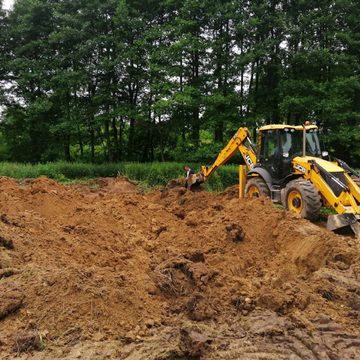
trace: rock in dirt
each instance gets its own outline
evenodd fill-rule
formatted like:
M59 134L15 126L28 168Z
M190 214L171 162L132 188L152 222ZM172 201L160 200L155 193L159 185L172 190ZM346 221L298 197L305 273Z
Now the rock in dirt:
M7 239L2 236L0 236L0 247L3 247L7 249L14 249L14 245L12 240L11 239Z
M269 336L282 335L286 329L286 320L282 317L272 312L266 311L261 314L255 314L251 319L249 323L250 325L250 329L251 333L258 335L265 336Z
M11 267L12 262L10 257L6 250L0 248L0 269L5 269Z
M212 341L209 337L198 332L194 330L181 329L180 334L180 339L181 343L180 347L185 356L192 358L199 358L203 356L207 352Z
M215 210L218 211L222 211L224 208L225 207L221 204L215 204L211 207Z
M183 270L186 275L194 282L197 287L201 287L204 285L206 285L215 278L218 274L218 272L214 271L210 271L208 267L202 262L193 262L195 263L190 263L185 266Z
M238 224L228 224L227 226L226 224L227 238L230 241L237 242L242 241L245 237L245 232L242 227Z
M213 307L211 303L202 293L196 292L191 297L187 303L186 308L189 319L196 321L203 321L215 317L217 311Z
M185 211L182 209L178 209L174 210L174 215L181 220L185 219L186 215Z
M0 216L0 220L5 224L7 225L19 227L20 226L18 222L11 219L5 214L1 214Z
M240 295L233 295L231 299L231 303L234 305L237 310L242 312L243 315L247 315L250 312L254 310L256 306L256 302L252 299L248 297Z
M189 257L198 262L194 262L182 256L174 258L157 266L154 272L154 282L159 289L164 293L174 296L184 295L193 293L195 288L200 289L209 284L218 274L218 272L209 270L209 268L201 261L205 258L199 253Z
M185 255L185 258L191 261L196 263L201 262L205 262L205 257L202 251L198 250L195 251Z
M167 230L167 227L165 226L153 226L152 228L152 232L156 235L158 236L163 232Z
M43 350L44 346L44 342L42 336L39 332L34 330L29 330L31 331L24 331L20 332L14 337L13 350L13 351L18 353L31 351L33 350L38 351Z
M239 185L235 185L231 186L226 189L221 194L221 196L225 197L229 199L235 198L239 198Z
M0 320L4 319L5 318L11 314L14 313L23 306L24 296L23 292L20 290L16 288L8 289L4 289L0 288Z
M119 176L115 178L108 178L98 179L97 183L101 188L101 190L106 192L109 193L131 193L136 192L136 184L130 180L126 177Z
M18 273L19 271L17 269L9 268L4 268L6 269L1 269L0 271L0 279L4 278L9 277ZM1 265L0 267L1 268Z
M348 302L348 306L352 309L356 311L360 312L360 296L355 294L351 294L349 297Z
M183 178L179 178L177 179L173 179L168 182L165 188L167 189L171 189L179 187L185 187L185 179Z

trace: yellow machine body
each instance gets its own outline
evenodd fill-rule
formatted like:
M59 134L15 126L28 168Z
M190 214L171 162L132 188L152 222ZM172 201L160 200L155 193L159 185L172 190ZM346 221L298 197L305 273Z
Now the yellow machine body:
M216 169L229 161L236 153L240 152L246 165L240 165L239 172L239 197L267 195L276 203L281 203L287 208L298 213L307 219L314 220L320 211L321 206L326 206L334 209L337 214L328 216L328 229L333 230L349 225L360 239L360 176L340 159L333 162L325 160L319 156L311 156L307 154L307 134L318 130L317 126L310 124L298 126L276 124L263 126L259 130L259 140L256 148L251 142L249 130L241 126L219 154L211 166L202 166L200 172L193 178L199 183L206 181ZM303 135L303 148L302 153L288 159L289 166L289 173L281 182L275 183L273 178L266 169L266 161L259 161L259 154L266 145L262 143L263 134L269 131L285 131L299 140L300 131ZM280 159L289 157L289 154L284 153L280 155ZM282 151L278 147L274 151Z

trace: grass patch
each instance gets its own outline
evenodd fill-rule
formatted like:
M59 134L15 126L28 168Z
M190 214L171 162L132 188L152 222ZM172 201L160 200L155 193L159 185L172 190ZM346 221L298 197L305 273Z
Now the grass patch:
M118 175L125 176L132 180L139 182L139 186L143 191L147 191L151 187L160 187L165 185L172 179L184 176L183 163L166 162L162 163L157 162L151 163L122 163L100 164L75 163L59 162L40 164L25 164L4 162L0 162L0 176L5 176L17 179L34 178L45 176L56 180L63 183L83 183L95 178L104 177L114 177ZM238 183L238 167L234 165L225 165L216 171L209 179L205 186L208 191L222 191L227 187ZM189 164L197 172L200 168L200 164Z
M335 209L328 207L322 207L320 210L319 222L320 221L325 221L327 220L329 215L335 215L338 213L335 210Z

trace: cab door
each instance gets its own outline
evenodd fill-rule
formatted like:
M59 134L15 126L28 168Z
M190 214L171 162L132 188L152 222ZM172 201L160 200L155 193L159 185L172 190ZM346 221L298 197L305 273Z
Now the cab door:
M280 130L276 129L272 129L261 132L261 142L260 151L258 155L258 164L267 170L270 174L273 180L274 184L278 183L281 178L281 174L282 172L281 167L282 161L282 155L280 149Z

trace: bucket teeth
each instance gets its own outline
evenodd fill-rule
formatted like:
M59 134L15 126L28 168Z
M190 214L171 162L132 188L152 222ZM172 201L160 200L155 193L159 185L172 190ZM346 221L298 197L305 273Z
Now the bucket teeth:
M360 222L358 221L350 225L354 233L356 238L360 240Z
M332 231L343 228L347 227L351 227L351 228L355 234L356 238L360 238L360 215L350 214L346 214L328 215L327 228L328 230Z

